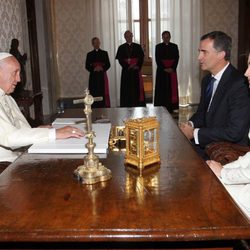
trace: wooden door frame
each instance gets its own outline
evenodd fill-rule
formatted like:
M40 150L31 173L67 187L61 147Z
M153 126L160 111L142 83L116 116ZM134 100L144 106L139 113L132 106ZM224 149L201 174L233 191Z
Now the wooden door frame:
M247 63L248 55L250 52L250 34L249 29L247 24L249 24L250 22L250 14L249 16L250 10L250 0L239 0L239 7L238 32L238 69L243 73L244 73L247 67Z
M38 52L37 31L36 23L36 19L35 0L26 0L27 19L28 25L28 30L30 49L31 72L32 77L33 99L34 103L35 123L36 124L38 125L43 123L43 117L42 96L41 87L40 76L39 57Z

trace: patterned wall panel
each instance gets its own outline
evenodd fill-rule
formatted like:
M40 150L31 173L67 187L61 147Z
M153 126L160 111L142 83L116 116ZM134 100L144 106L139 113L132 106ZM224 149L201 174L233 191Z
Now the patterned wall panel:
M203 29L204 33L206 33L215 30L219 30L223 31L231 36L233 42L231 62L237 67L238 44L238 16L239 2L234 0L203 0Z
M86 28L88 24L88 20L86 20L86 14L85 1L79 0L55 0L56 35L57 39L58 66L58 70L60 85L60 93L61 97L69 97L82 95L84 89L87 85L88 75L84 68L85 59L86 53L85 49L89 43L90 39L86 31Z
M28 56L28 60L26 64L26 68L27 82L26 88L31 89L31 76L29 56L29 47L27 27L26 18L26 0L1 0L0 5L0 33L0 51L8 52L10 48L11 40L16 37L20 42L19 49L21 53L27 52Z
M1 18L0 27L1 32L0 33L0 47L1 51L9 51L11 40L13 38L18 38L20 41L20 50L23 51L23 40L22 19L22 5L25 4L25 0L3 0L5 1L1 1L0 8L0 14Z

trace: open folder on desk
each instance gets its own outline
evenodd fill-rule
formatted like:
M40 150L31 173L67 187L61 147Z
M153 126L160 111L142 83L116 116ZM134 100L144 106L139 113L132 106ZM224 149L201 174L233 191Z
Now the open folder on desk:
M28 150L28 153L49 154L52 153L72 154L76 154L87 153L87 149L85 146L88 140L84 137L79 139L77 138L72 138L56 140L52 142L46 142L33 144ZM94 143L96 143L96 146L93 152L101 154L106 152L107 154L109 135L111 127L110 122L106 124L92 124L93 131L95 131L96 135L94 138ZM76 124L71 125L79 128L86 132L85 125L87 124L80 123L80 124L74 123ZM58 128L62 127L70 124L56 124L54 123L53 127Z

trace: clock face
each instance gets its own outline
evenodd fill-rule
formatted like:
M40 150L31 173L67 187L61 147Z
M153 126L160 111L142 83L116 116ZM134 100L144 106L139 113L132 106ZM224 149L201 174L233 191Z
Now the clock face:
M150 130L145 130L144 133L144 155L145 155L155 152L156 148L156 129L148 129Z
M125 163L133 165L140 169L140 172L146 166L148 166L160 161L159 148L159 124L156 119L157 118L152 117L144 118L129 120L125 123L126 148Z

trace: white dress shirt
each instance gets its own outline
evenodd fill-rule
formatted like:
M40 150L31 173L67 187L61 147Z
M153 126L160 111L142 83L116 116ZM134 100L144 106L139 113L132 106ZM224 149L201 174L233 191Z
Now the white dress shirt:
M41 128L31 128L29 124L23 115L16 103L14 99L10 96L5 94L4 92L0 87L0 162L5 161L13 162L20 154L17 149L21 147L30 145L34 143L42 142L50 140L55 140L55 129Z

